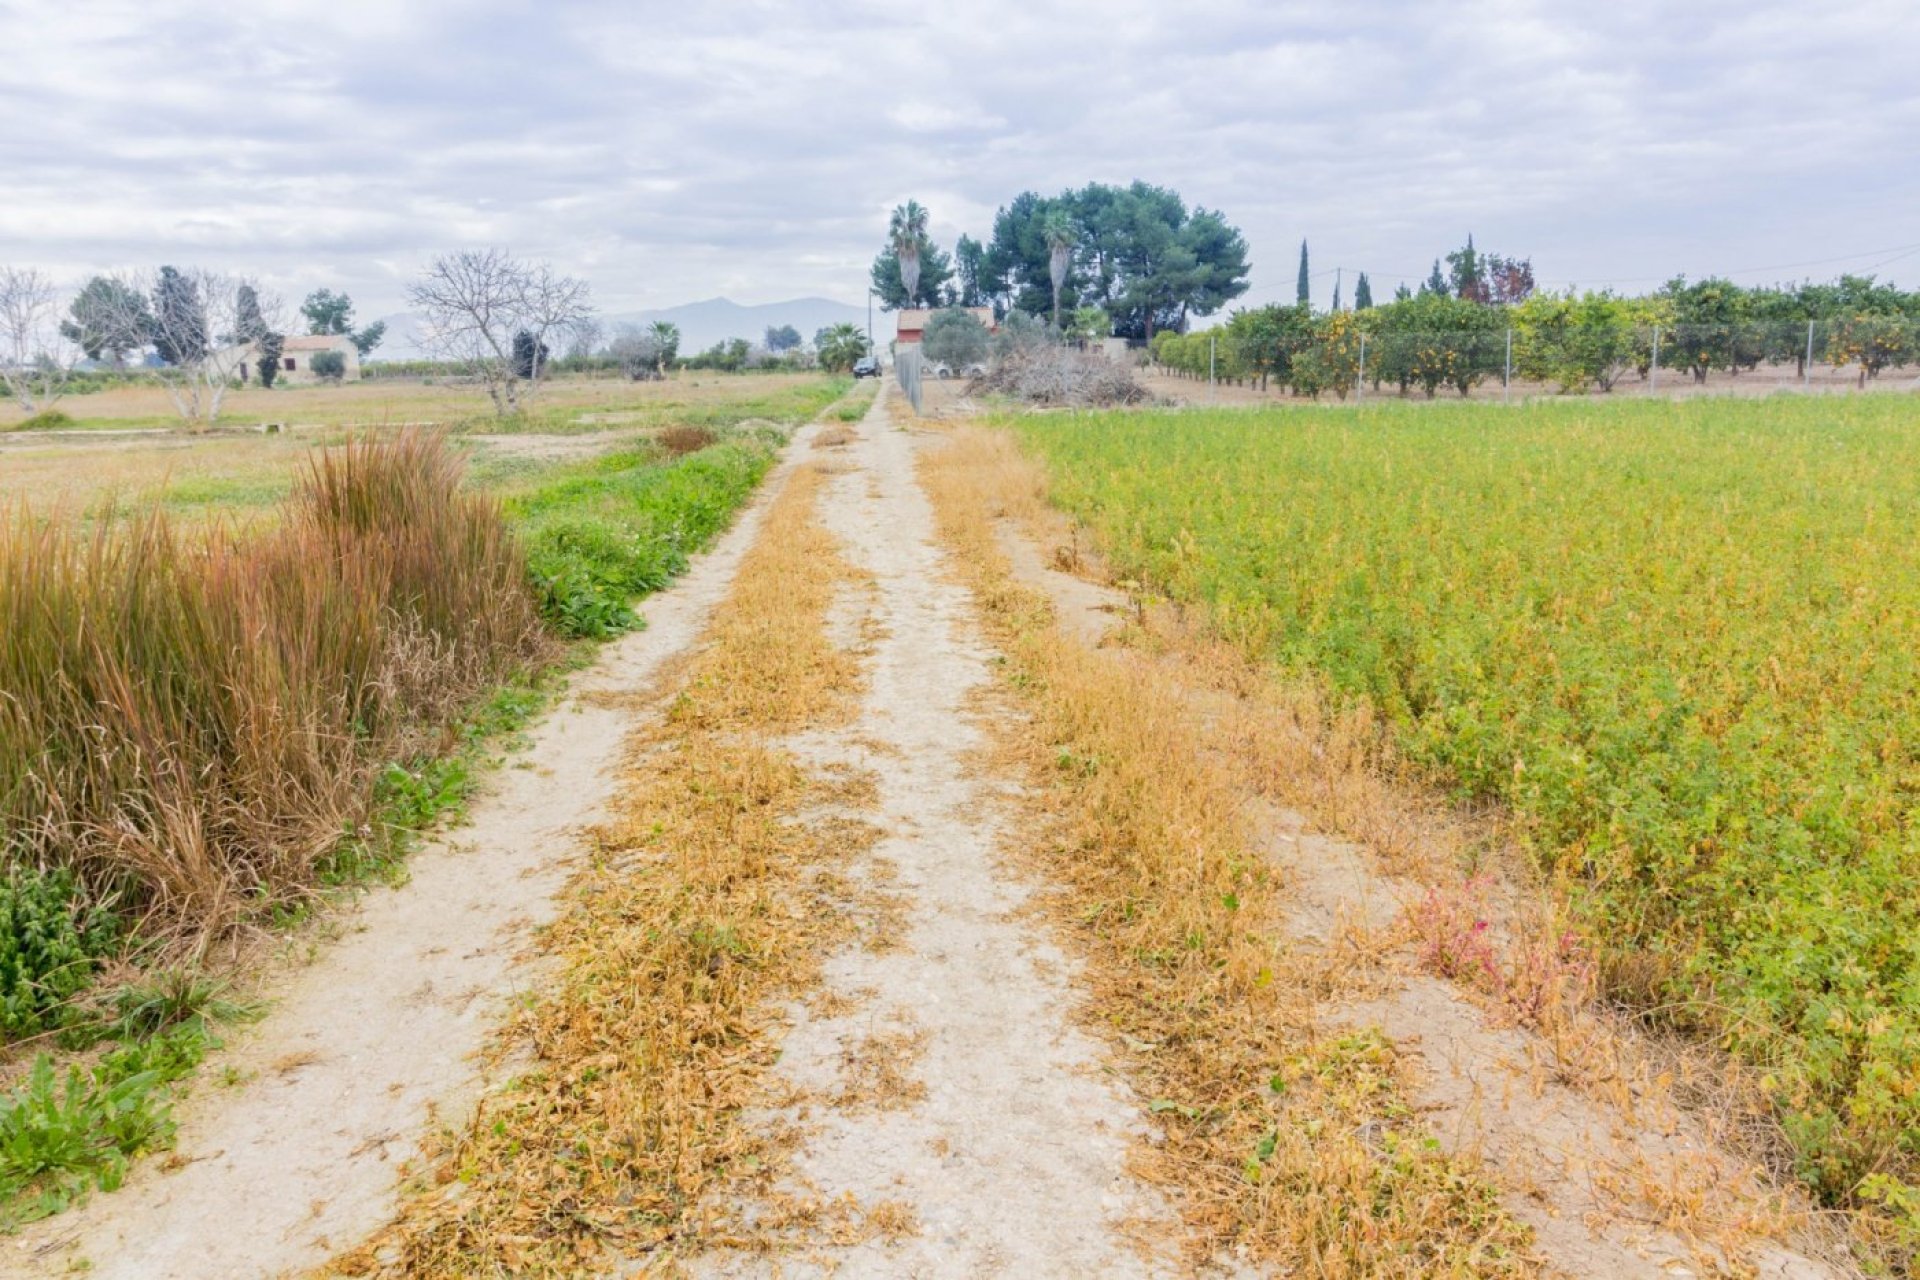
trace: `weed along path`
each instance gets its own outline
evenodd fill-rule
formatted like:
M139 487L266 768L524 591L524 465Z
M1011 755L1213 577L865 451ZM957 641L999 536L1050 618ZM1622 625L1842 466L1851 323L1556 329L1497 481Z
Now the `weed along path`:
M397 1171L416 1149L431 1115L458 1116L480 1092L484 1080L475 1056L498 1021L539 981L539 964L526 962L529 941L556 912L555 895L613 787L615 762L645 707L609 695L642 687L698 636L754 539L770 498L793 468L785 463L734 525L676 584L646 602L647 628L608 645L553 712L530 731L531 744L472 807L469 821L413 855L403 887L375 891L329 926L344 934L269 986L270 1011L257 1028L230 1033L231 1050L215 1058L178 1114L176 1149L136 1165L127 1185L0 1242L0 1275L67 1275L76 1270L118 1280L193 1280L276 1275L314 1266L390 1218Z

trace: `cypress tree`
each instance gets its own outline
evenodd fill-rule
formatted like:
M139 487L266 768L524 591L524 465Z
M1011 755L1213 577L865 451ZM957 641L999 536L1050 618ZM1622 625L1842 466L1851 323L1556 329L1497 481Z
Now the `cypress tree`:
M1354 298L1354 310L1361 311L1369 309L1374 305L1369 280L1366 272L1360 272L1356 284Z
M170 266L163 266L154 287L152 313L154 326L151 338L162 361L175 366L192 364L202 359L208 352L207 320L204 305L195 281Z
M1308 250L1307 241L1303 239L1301 247L1297 287L1297 303L1302 306L1310 306L1311 294Z

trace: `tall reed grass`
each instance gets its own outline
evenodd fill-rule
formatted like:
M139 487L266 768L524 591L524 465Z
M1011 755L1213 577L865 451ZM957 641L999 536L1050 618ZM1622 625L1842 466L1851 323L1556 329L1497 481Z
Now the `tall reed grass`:
M195 936L311 890L319 860L368 815L374 770L425 743L466 699L536 656L544 642L524 560L493 499L461 490L461 463L437 433L411 433L315 454L273 526L248 533L222 524L180 530L158 509L101 521L92 531L21 508L0 520L0 853L7 867L69 868L89 900L113 899L157 929Z

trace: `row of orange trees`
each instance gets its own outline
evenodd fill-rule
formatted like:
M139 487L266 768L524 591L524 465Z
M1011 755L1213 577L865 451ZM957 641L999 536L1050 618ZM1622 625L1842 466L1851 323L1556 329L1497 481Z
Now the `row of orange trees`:
M1725 281L1673 282L1655 295L1628 298L1605 292L1536 294L1513 306L1494 306L1427 292L1363 310L1316 314L1301 305L1236 311L1225 326L1204 334L1157 334L1151 348L1157 364L1180 374L1286 387L1298 394L1343 396L1363 386L1434 395L1446 388L1465 396L1482 383L1511 377L1552 385L1564 392L1611 391L1623 378L1677 377L1704 384L1712 376L1738 377L1768 366L1806 375L1814 365L1854 370L1861 385L1885 372L1920 362L1920 294L1850 276L1833 285L1748 289Z

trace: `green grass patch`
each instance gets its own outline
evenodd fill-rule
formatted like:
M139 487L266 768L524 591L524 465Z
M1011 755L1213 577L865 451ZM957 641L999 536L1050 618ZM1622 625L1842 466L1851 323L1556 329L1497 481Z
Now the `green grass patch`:
M285 500L293 487L293 475L226 475L190 476L172 480L161 492L163 501L168 508L186 510L227 510L270 507Z
M56 408L48 408L40 411L13 425L13 430L27 431L67 429L76 426L76 420L63 411Z
M587 434L611 431L638 431L672 426L702 427L723 431L760 421L789 429L811 419L847 392L854 380L841 375L771 383L750 375L732 375L726 396L701 396L694 384L720 380L727 375L704 374L687 377L686 395L663 396L650 392L625 405L617 402L584 409L576 405L544 405L538 402L522 413L506 417L478 413L455 424L456 432L487 434Z
M1895 1204L1920 1170L1920 702L1920 404L1906 397L1484 405L1027 416L1015 428L1052 466L1057 501L1092 527L1120 574L1207 609L1217 629L1253 653L1383 713L1398 751L1470 797L1496 797L1523 817L1540 861L1561 876L1605 955L1614 993L1721 1042L1765 1069L1806 1181L1835 1202L1870 1193Z
M545 618L564 637L605 638L640 625L631 603L661 588L685 570L690 555L706 546L728 523L772 463L778 435L766 432L741 435L665 463L644 445L604 455L589 462L555 469L534 485L506 499L509 516L520 529Z

